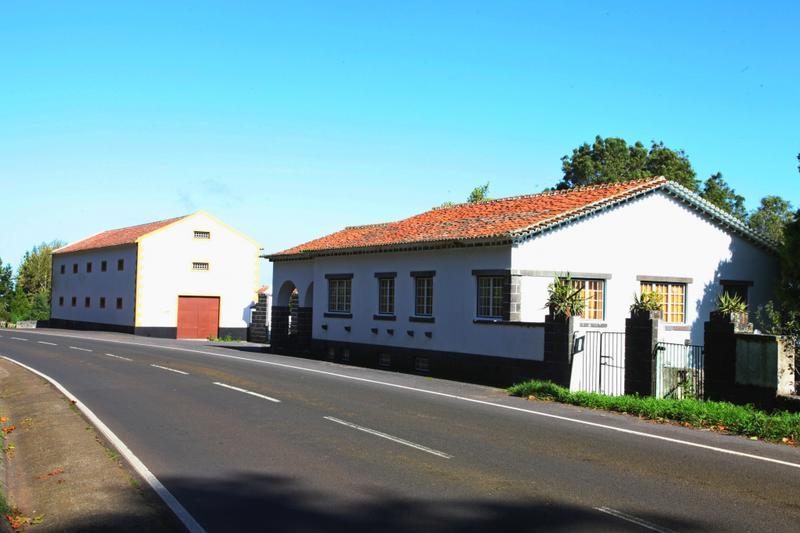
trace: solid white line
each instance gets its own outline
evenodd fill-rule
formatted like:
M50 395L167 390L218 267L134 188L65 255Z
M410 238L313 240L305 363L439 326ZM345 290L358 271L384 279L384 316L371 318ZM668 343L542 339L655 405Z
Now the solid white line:
M149 365L153 367L172 372L184 375L188 375L190 373L183 371L167 367L154 364Z
M29 340L27 338L11 337L12 340L25 341Z
M606 507L595 507L594 509L598 511L632 523L646 529L660 533L673 533L673 531L659 526L629 514Z
M280 403L280 400L264 395L241 388L229 385L224 383L218 382L213 382L213 384L219 386L240 392L257 397L276 403Z
M43 373L9 357L3 356L3 358L20 366L32 372L53 384L66 398L72 398L74 404L120 453L134 469L150 486L181 521L188 530L193 533L205 533L204 529L189 513L168 490L152 473L142 462L92 411L57 381Z
M451 459L453 456L440 451L417 444L388 434L352 423L329 416L325 416L324 419L352 428L364 432L407 446L431 454L447 459Z
M109 353L105 353L105 355L110 357L119 359L127 361L132 361L132 359L126 357L120 356L113 354Z
M45 345L53 346L57 346L57 344L43 341L37 341L37 343Z
M574 423L662 441L755 460L767 462L784 466L800 469L800 464L767 457L669 437L597 423L559 415L450 394L343 374L293 365L238 356L184 348L172 346L161 346L150 344L116 340L82 338L100 342L106 342L171 350L245 361L272 366L337 377L350 380L380 385L398 389L406 390L478 404ZM46 335L72 337L76 336L42 333Z
M94 350L84 348L69 346L69 349L77 350L80 351L91 352Z

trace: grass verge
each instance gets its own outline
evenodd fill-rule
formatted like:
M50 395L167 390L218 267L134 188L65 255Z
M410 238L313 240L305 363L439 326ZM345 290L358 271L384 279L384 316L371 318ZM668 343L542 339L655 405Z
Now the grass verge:
M690 399L661 399L650 397L628 396L608 396L596 393L580 392L572 392L565 388L547 381L533 380L514 385L508 389L509 393L516 396L555 401L578 406L626 413L657 421L674 422L693 427L704 428L794 445L800 440L800 413L791 413L783 411L767 412L759 410L750 405L736 405L725 402L705 401Z

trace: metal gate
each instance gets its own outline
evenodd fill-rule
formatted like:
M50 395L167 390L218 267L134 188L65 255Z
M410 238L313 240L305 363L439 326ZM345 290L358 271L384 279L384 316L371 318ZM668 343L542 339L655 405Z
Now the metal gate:
M572 389L589 392L595 392L608 395L622 395L624 391L625 347L625 332L604 332L588 331L576 333L573 344L573 372Z
M658 342L654 355L654 385L653 389L656 397L680 399L685 398L703 399L704 389L704 347L700 345L690 345Z

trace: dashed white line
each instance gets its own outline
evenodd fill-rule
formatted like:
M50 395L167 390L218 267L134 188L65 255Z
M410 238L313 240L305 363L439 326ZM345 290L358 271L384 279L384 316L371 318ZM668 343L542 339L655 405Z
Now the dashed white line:
M257 397L276 403L280 403L280 400L261 394L244 389L219 382L213 382L213 384L222 387L226 388L240 392Z
M130 358L113 354L109 353L105 353L105 355L110 357L119 359L127 361L133 361Z
M447 459L451 459L453 456L440 451L399 438L379 431L368 428L330 416L324 416L325 419L351 428L377 436L415 449L434 455Z
M37 341L37 343L45 345L53 346L57 346L57 344L43 341Z
M154 364L149 365L153 367L172 372L184 375L188 375L190 373L183 371L163 366Z
M643 528L660 533L673 533L673 531L662 527L629 514L606 507L595 507L595 510L615 517L637 525Z
M11 337L12 340L25 341L26 341L29 339L16 337Z
M88 352L92 352L93 350L79 347L69 346L69 349L75 350Z

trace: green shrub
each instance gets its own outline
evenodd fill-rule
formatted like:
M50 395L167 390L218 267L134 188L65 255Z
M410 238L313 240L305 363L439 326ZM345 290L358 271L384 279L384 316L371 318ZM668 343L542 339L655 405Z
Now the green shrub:
M640 312L657 311L661 309L661 297L654 291L644 291L640 295L634 294L634 302L630 307L630 312Z
M555 277L553 281L548 287L548 298L546 305L555 316L567 317L578 316L583 312L584 300L581 295L581 289L575 287L569 274L565 278Z
M625 396L608 396L596 393L582 392L571 392L567 389L547 381L532 380L512 386L508 390L512 395L560 402L584 407L621 412L659 421L670 421L688 424L695 427L708 428L772 441L793 443L800 440L800 413L791 413L783 411L768 413L757 409L750 405L741 406L725 402L718 402L689 399L661 399L653 397Z
M731 294L723 291L718 297L717 302L717 309L724 313L743 313L747 312L747 305L740 295L736 294Z

